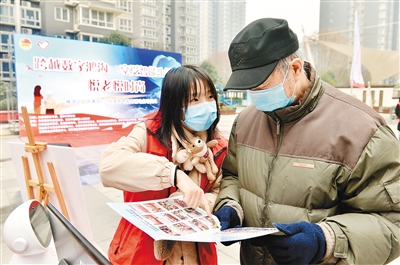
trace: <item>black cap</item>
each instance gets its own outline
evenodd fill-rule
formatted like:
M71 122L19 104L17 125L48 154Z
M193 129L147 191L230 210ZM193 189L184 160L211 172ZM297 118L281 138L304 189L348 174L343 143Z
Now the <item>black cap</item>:
M241 90L250 89L258 86L264 82L273 71L280 60L296 52L299 48L299 43L296 35L289 27L287 21L283 19L267 18L263 18L254 21L241 30L232 41L228 52L232 73L224 89L224 90L233 89Z

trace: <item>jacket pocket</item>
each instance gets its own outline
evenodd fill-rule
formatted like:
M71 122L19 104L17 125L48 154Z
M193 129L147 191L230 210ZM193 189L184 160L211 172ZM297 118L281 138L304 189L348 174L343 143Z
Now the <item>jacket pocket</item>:
M400 202L400 178L398 178L388 183L386 183L385 182L384 187L386 190L393 203L396 204Z

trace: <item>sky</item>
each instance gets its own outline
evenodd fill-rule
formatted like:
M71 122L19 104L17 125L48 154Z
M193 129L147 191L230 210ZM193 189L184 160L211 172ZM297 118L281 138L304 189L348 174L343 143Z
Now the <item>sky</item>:
M283 18L287 20L289 24L289 26L298 36L299 41L301 41L303 36L302 27L304 28L305 35L308 36L312 35L318 31L319 27L319 0L251 0L247 0L246 9L246 25L253 21L260 18L266 17L279 18Z

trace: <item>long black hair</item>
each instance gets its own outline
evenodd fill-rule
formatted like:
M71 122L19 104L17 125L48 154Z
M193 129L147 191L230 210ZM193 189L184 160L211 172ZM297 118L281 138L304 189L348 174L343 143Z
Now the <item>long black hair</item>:
M41 96L40 89L41 91L41 86L40 85L36 85L34 89L34 96Z
M186 110L189 104L191 94L197 95L197 89L200 82L206 90L209 89L215 100L217 105L217 117L213 123L207 131L208 137L214 138L218 136L217 129L216 128L220 118L220 112L218 106L218 95L215 85L206 71L197 66L191 65L186 65L169 70L164 78L161 90L160 107L154 119L160 119L161 123L156 132L156 137L164 146L169 147L172 131L172 127L173 125L179 137L188 141L182 126L182 116L183 110Z

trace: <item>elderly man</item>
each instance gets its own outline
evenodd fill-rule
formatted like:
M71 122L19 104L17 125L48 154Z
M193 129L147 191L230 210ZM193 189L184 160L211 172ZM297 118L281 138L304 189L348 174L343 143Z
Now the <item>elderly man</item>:
M241 264L308 264L321 263L354 264L382 264L390 262L399 256L400 196L400 147L396 136L379 114L359 100L338 90L321 80L313 66L302 60L298 40L284 19L265 18L254 21L237 34L229 47L229 57L233 71L224 90L247 90L252 103L238 115L231 131L228 154L223 165L224 174L219 195L214 208L215 214L220 220L223 229L240 225L251 227L277 227L285 235L270 235L242 241L240 257Z

